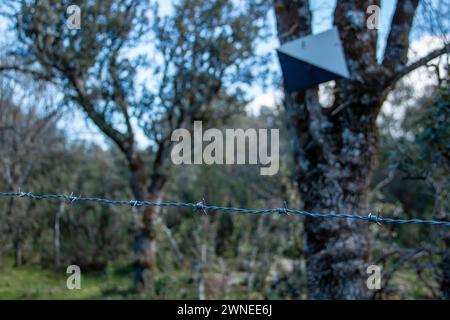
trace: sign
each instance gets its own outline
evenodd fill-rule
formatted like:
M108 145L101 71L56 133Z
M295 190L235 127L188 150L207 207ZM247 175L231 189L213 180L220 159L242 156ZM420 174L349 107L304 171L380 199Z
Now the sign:
M277 51L283 75L284 86L287 91L302 91L328 81L349 77L349 73L347 67L337 28L332 29L315 35L309 35L283 44Z

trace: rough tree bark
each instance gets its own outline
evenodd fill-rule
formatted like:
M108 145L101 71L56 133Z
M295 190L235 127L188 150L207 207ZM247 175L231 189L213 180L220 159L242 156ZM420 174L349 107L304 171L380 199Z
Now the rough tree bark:
M383 63L379 64L376 57L377 29L369 30L366 26L367 15L366 10L369 5L380 5L380 1L368 0L338 1L334 13L334 23L339 31L351 77L347 79L336 81L333 107L323 108L319 102L317 88L308 89L304 92L285 92L285 107L295 161L296 176L300 193L306 210L343 213L368 212L367 195L371 175L375 165L378 141L377 116L389 91L400 77L431 60L436 53L432 53L416 65L407 65L408 39L418 0L399 1L393 18ZM370 262L370 249L366 224L353 221L321 220L305 219L305 249L307 261L307 296L312 299L364 299L369 297L366 285L366 269ZM274 6L277 22L277 30L280 44L311 33L312 14L307 0L274 0ZM442 52L448 52L448 48L444 48Z

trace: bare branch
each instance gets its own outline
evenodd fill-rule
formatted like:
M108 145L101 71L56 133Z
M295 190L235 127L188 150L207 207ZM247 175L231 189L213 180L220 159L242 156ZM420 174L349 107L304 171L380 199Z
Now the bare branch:
M54 84L59 84L52 77L39 71L23 67L24 66L14 65L0 65L0 73L3 72L7 72L12 71L30 75L35 78L38 79Z
M380 6L380 0L362 1L337 1L333 16L334 22L339 31L346 58L350 66L350 73L358 72L361 75L372 69L376 62L376 48L378 32L375 28L371 30L366 27L367 13L366 12L368 5L375 5ZM355 67L352 71L351 65L354 63Z
M77 93L77 98L80 105L98 127L103 132L116 143L120 150L124 153L128 160L133 156L131 151L132 145L129 145L127 142L130 138L114 128L113 126L108 123L104 117L100 113L96 112L94 107L89 99L86 94L84 87L79 80L73 77L69 77L71 82L75 89Z
M446 45L445 47L438 49L434 50L424 57L398 70L387 82L387 87L389 87L393 85L402 78L411 72L425 65L432 60L442 55L447 54L450 52L450 45Z
M304 0L300 1L296 1L274 0L274 7L277 20L277 25L278 37L281 43L291 40L295 38L309 34L312 32L312 16L308 1Z

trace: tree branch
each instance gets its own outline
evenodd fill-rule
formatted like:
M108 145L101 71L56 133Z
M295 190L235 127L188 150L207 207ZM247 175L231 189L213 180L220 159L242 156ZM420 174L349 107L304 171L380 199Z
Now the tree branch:
M349 69L350 74L354 77L358 75L362 76L365 74L377 64L376 55L376 47L378 35L378 31L375 29L369 30L366 25L367 17L366 9L370 5L380 6L380 0L360 1L354 0L352 1L337 1L333 16L333 23L338 28L342 44Z
M46 81L53 84L58 84L57 82L48 75L32 69L21 67L23 66L15 65L0 65L0 73L5 72L12 71L30 75L35 78L38 79Z
M279 0L274 0L274 8L276 17L278 37L281 44L299 37L311 34L312 30L312 16L308 0L295 1Z
M96 112L94 107L87 96L85 91L84 86L78 79L72 76L67 76L73 86L77 94L77 99L79 104L101 131L114 141L119 148L124 154L129 162L133 156L133 146L129 141L131 137L122 133L114 128L111 124L107 122L105 118L100 113Z
M397 1L395 12L393 17L382 64L388 71L395 72L407 64L407 55L409 48L409 37L419 0L403 0L401 1Z
M450 45L447 45L442 48L433 51L424 57L398 70L386 83L386 87L389 87L393 85L402 78L408 74L416 69L425 65L432 60L442 55L450 53Z

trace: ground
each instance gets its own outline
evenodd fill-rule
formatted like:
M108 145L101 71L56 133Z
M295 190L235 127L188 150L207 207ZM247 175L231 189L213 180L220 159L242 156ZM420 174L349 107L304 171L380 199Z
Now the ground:
M106 269L106 271L82 274L82 290L68 290L66 286L67 275L64 270L46 270L39 267L26 265L15 269L11 259L5 259L0 266L0 299L38 299L42 300L65 299L195 299L195 292L191 291L193 287L189 280L189 273L173 272L166 274L161 273L156 276L154 288L152 293L138 294L132 290L131 275L131 268L124 264L117 264ZM414 270L403 270L398 272L392 281L393 287L398 289L389 294L391 299L426 299L431 297L430 291L418 280ZM207 294L209 298L221 299L225 298L218 290L220 275L217 273L207 275ZM249 296L245 293L245 287L235 286L231 288L227 298L234 299L256 299L263 298L256 293ZM281 299L280 295L272 298Z

